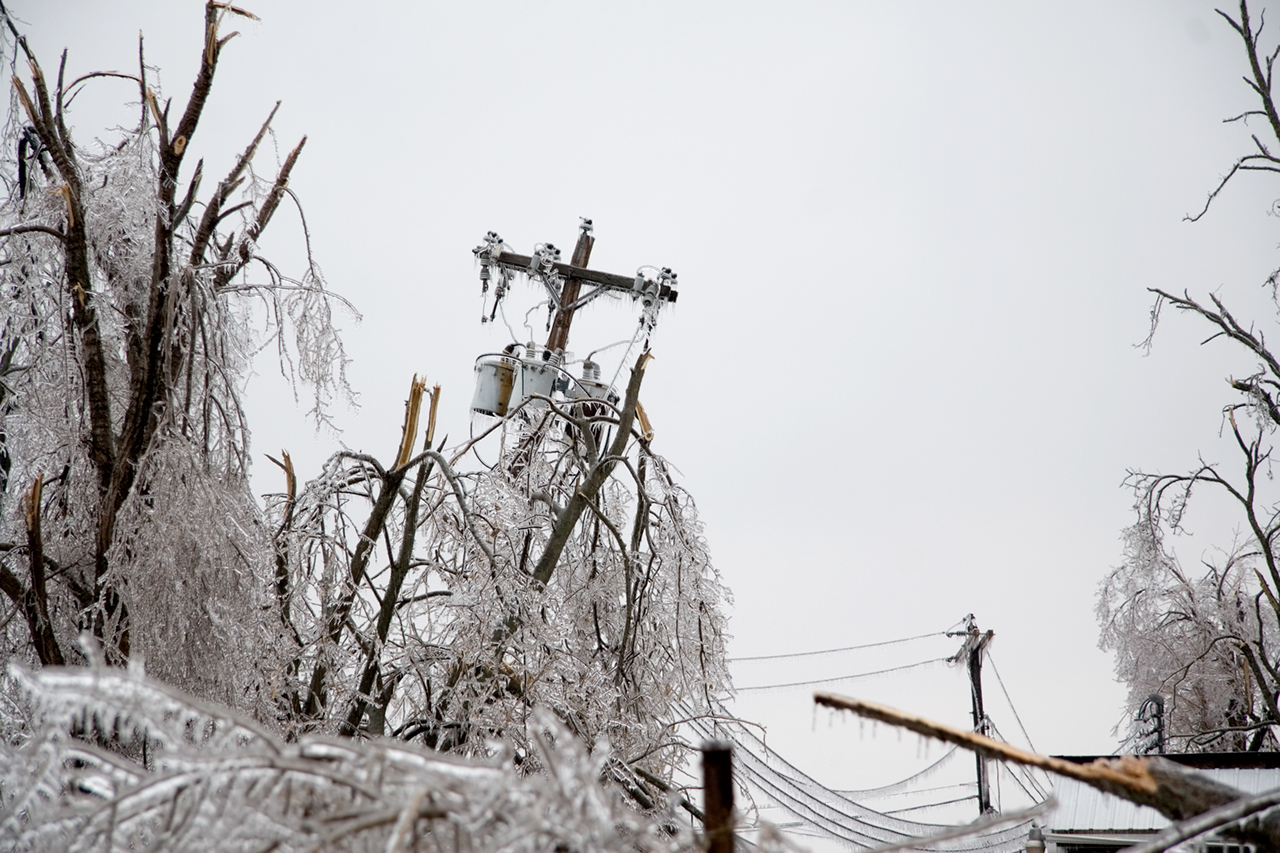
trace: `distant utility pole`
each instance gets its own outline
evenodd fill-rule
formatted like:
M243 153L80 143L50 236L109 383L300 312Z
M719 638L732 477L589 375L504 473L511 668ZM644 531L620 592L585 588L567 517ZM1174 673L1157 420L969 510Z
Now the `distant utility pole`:
M981 674L982 656L986 647L994 635L993 631L980 632L971 613L966 618L965 629L949 636L965 636L965 641L961 648L950 660L955 663L964 658L966 662L971 682L972 713L975 733L989 736L989 728L983 705ZM991 802L987 762L981 754L976 754L976 763L979 811L982 816L994 811Z
M583 218L570 264L559 263L560 252L553 245L544 244L532 255L521 255L507 250L499 237L491 231L484 244L474 250L482 266L481 279L487 283L491 276L490 268L497 269L503 277L504 284L499 286L498 299L505 293L505 282L516 273L543 281L554 312L545 349L548 357L562 355L567 347L572 320L577 310L604 293L630 295L642 301L646 309L663 304L674 304L678 299L677 275L667 268L655 271L654 277L647 277L642 269L632 276L619 275L587 268L594 243L592 220ZM595 286L583 294L583 284Z

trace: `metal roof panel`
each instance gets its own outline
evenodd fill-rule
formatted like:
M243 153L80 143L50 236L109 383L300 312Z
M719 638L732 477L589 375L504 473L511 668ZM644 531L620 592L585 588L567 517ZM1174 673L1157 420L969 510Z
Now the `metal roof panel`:
M1151 831L1167 827L1171 822L1154 809L1137 805L1117 797L1104 793L1076 780L1060 778L1054 784L1054 792L1058 805L1049 821L1049 828L1055 832L1104 832ZM1211 768L1197 771L1208 777L1245 792L1254 794L1280 788L1280 768Z

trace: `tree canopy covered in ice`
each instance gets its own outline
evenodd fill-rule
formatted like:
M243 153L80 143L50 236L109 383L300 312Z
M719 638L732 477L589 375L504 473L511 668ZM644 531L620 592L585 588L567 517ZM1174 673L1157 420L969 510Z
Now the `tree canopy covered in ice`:
M309 477L280 456L285 490L261 506L248 488L249 437L243 397L255 356L274 359L310 396L319 423L349 391L332 311L342 308L305 248L301 270L277 265L259 249L264 230L299 203L289 179L306 139L275 164L263 160L273 112L224 175L205 175L197 131L208 99L227 96L214 83L238 8L210 1L196 82L186 102L159 91L142 57L136 73L50 75L7 17L0 23L15 86L0 146L5 195L0 210L0 635L13 670L0 706L7 759L0 779L7 828L165 846L216 829L229 803L262 808L212 845L278 825L287 849L338 833L357 850L371 831L388 850L423 820L448 822L459 834L445 844L514 850L548 846L516 831L527 815L577 808L598 832L645 835L650 824L616 824L614 796L578 783L598 777L641 812L662 813L686 746L676 727L687 714L708 715L730 688L724 650L726 592L710 562L694 502L634 419L647 353L633 367L625 397L583 405L559 398L532 399L492 426L502 451L493 467L464 468L467 446L447 447L433 435L439 392L409 378L403 442L392 458L342 449ZM96 140L71 121L70 100L120 96L121 78L137 123ZM423 748L498 764L482 769L419 751ZM340 738L388 737L400 744L364 749ZM356 808L387 820L356 827ZM121 674L126 666L148 674L148 683ZM531 773L556 784L521 783Z

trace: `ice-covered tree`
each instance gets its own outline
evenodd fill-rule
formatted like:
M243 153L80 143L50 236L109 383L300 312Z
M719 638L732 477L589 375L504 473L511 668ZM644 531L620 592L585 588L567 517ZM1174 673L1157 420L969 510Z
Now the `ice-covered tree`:
M4 621L5 656L53 665L80 661L75 638L92 632L112 663L144 658L153 674L201 695L246 708L258 703L266 637L259 617L266 602L259 568L270 556L271 542L247 484L248 431L240 398L256 338L249 325L255 304L267 303L276 334L322 402L341 387L342 350L329 323L329 299L313 266L288 279L256 247L289 191L288 181L305 139L265 178L258 150L276 111L210 191L201 161L190 164L223 49L236 33L223 34L225 19L246 13L221 2L207 5L198 74L185 105L175 104L155 89L139 45L137 74L87 73L68 80L66 53L53 80L4 12L3 24L14 67L11 113L0 145L6 153L0 224L0 420L0 588L22 618ZM135 126L92 141L74 122L71 99L118 96L122 88L133 93Z
M424 386L412 388L401 447L390 464L364 454L336 453L322 475L274 507L280 557L280 607L296 657L281 672L282 715L296 731L386 734L465 754L483 754L495 738L512 744L518 757L533 757L530 723L534 709L549 709L588 746L610 745L608 772L645 809L662 801L685 748L676 726L686 714L709 715L728 689L723 612L727 595L712 567L693 502L636 421L637 403L648 352L636 362L622 400L575 401L532 395L489 429L503 432L503 452L494 466L466 473L456 467L473 442L446 453L432 447L438 390L432 391L422 450L414 451Z
M80 668L16 673L25 724L21 739L0 738L0 839L7 851L133 851L436 851L670 851L699 849L694 836L665 803L652 815L636 814L615 787L600 784L612 756L607 749L589 750L547 711L534 712L530 724L531 758L547 771L531 775L507 752L480 762L444 755L409 744L306 737L288 742L251 719L126 672Z
M1203 301L1153 288L1152 335L1165 306L1200 317L1212 331L1211 339L1223 339L1257 365L1249 376L1229 379L1238 396L1224 408L1224 431L1238 455L1226 463L1204 462L1182 475L1131 471L1127 483L1134 489L1137 521L1124 532L1124 562L1103 582L1098 601L1102 648L1116 651L1117 674L1128 686L1132 716L1153 692L1164 697L1166 738L1171 750L1280 749L1280 527L1280 497L1272 480L1272 455L1280 419L1280 362L1270 351L1260 322L1238 320L1216 294ZM1236 161L1194 220L1205 214L1218 194L1232 179L1245 172L1280 173L1280 118L1273 95L1273 69L1280 47L1266 49L1260 42L1262 26L1242 0L1236 14L1219 13L1242 41L1248 69L1245 79L1256 99L1254 108L1231 120L1251 124L1251 149ZM1207 499L1214 492L1233 506L1240 526L1236 542L1222 544L1217 556L1206 555L1198 567L1183 565L1172 546L1194 501ZM1280 303L1279 269L1266 282Z
M210 192L193 141L225 45L225 21L247 11L209 1L193 92L180 111L154 89L141 54L137 74L89 73L67 80L66 57L52 82L5 15L15 74L10 118L0 149L18 156L0 166L6 193L0 212L0 581L6 607L0 619L5 660L37 668L81 664L95 647L108 668L142 664L150 677L230 708L289 741L318 736L386 736L475 757L505 750L524 772L543 769L545 714L600 761L599 772L643 809L664 808L685 746L678 729L682 716L708 714L729 688L724 653L725 591L710 563L694 503L652 444L637 402L648 353L635 362L624 395L581 401L555 394L530 397L491 426L502 452L494 467L463 468L470 444L447 449L433 432L440 394L414 379L401 443L392 458L343 450L308 481L281 455L285 489L261 507L248 490L249 426L240 400L252 356L268 336L298 379L314 390L317 418L344 392L342 348L330 322L331 299L313 263L291 277L262 255L258 241L282 203L296 203L288 182L302 142L264 179L255 167L274 112ZM133 93L135 126L90 144L80 139L68 107L73 95L96 96L106 85ZM21 684L35 684L17 670L0 717L9 745L35 744ZM95 747L132 756L129 736L93 737ZM62 732L80 747L93 727Z

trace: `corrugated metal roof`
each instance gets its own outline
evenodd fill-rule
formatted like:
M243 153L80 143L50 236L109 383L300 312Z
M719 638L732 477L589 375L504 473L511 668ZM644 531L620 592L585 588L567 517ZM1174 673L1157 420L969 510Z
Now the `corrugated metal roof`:
M1048 823L1051 832L1106 832L1149 831L1164 828L1171 822L1154 809L1143 807L1105 793L1072 779L1059 778L1055 780L1054 792L1058 805ZM1260 793L1280 788L1280 768L1213 768L1197 771L1208 777L1248 793Z

